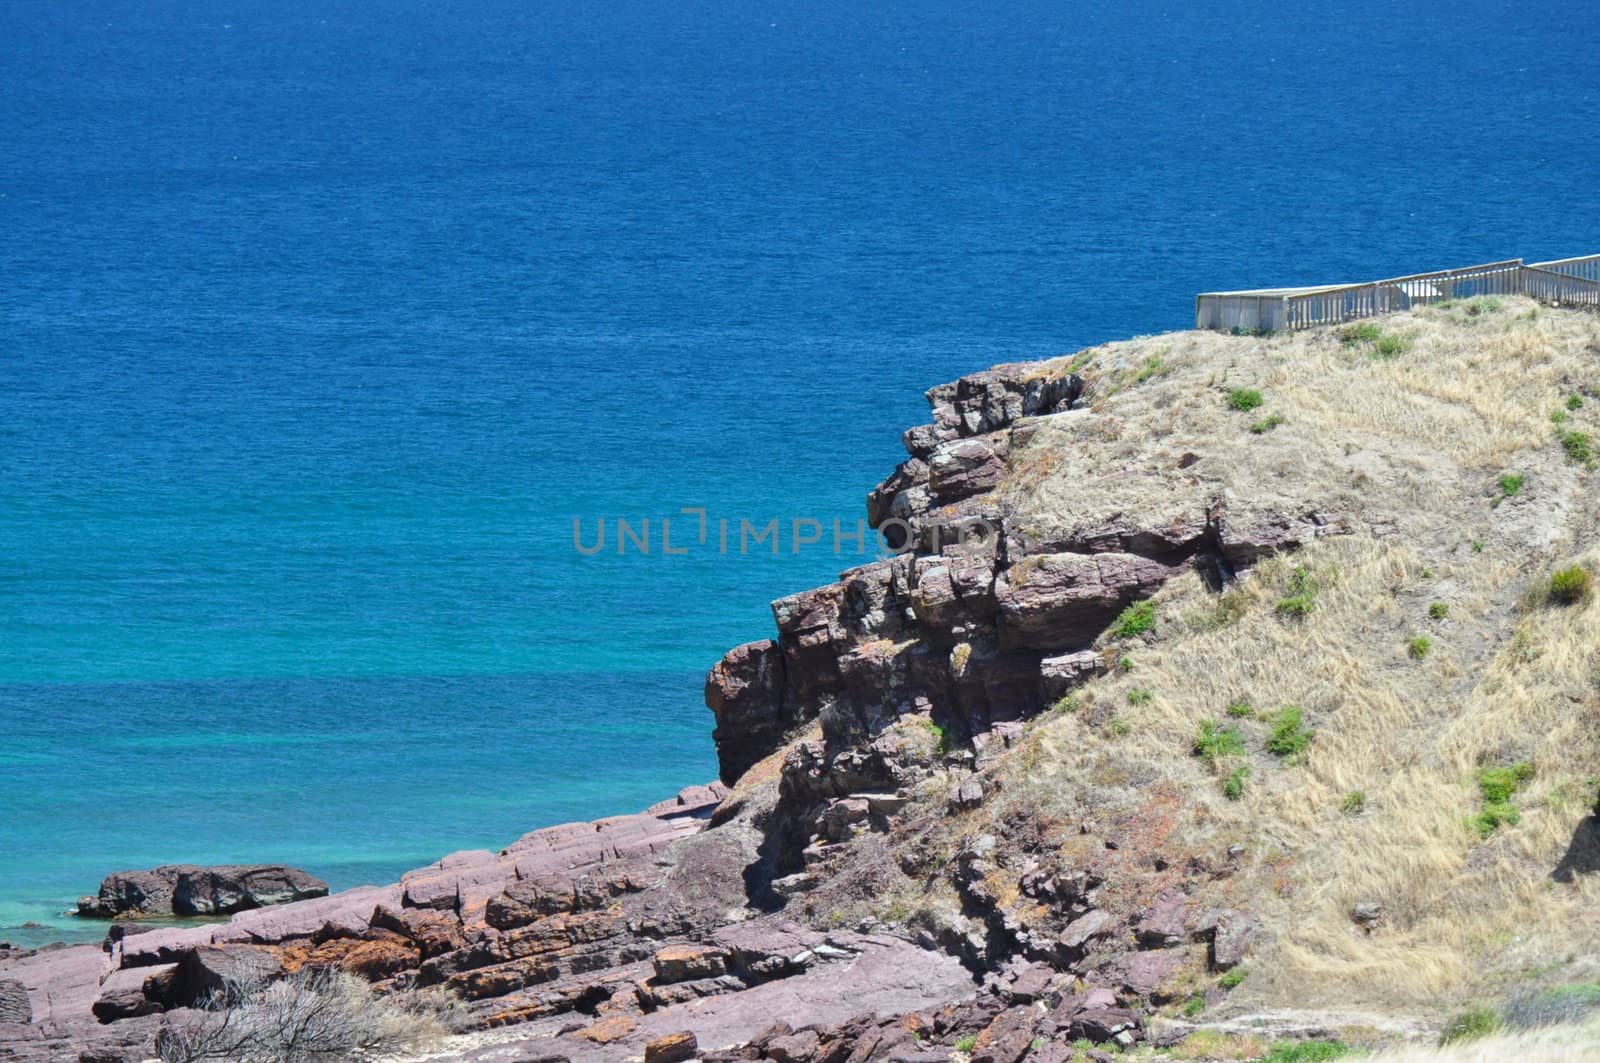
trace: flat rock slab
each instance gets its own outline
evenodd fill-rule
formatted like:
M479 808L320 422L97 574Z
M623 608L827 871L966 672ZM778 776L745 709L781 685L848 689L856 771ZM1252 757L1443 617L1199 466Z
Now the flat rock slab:
M852 958L814 964L801 974L756 986L740 992L705 998L667 1007L642 1017L636 1029L627 1037L628 1055L640 1054L647 1042L679 1032L693 1033L701 1051L722 1049L747 1041L778 1018L803 1016L805 1024L831 1024L868 1014L889 1017L958 999L975 991L971 976L955 958L895 938L876 936L851 943L864 950ZM576 1061L620 1058L617 1044L596 1052L573 1036L557 1038L558 1050Z

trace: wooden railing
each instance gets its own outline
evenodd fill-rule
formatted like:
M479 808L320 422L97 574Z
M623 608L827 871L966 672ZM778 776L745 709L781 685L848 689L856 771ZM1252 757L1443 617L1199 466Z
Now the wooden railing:
M1434 303L1492 295L1524 295L1551 304L1600 308L1600 255L1529 264L1517 259L1349 285L1209 293L1203 293L1196 298L1196 328L1241 331L1291 330L1339 323Z

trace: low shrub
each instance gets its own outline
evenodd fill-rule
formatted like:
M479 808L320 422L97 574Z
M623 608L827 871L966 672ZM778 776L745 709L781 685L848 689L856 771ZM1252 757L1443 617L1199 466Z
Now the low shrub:
M1409 351L1413 342L1411 337L1398 334L1386 333L1375 342L1374 347L1373 357L1382 360L1391 360Z
M1292 571L1289 582L1289 595L1279 600L1275 607L1278 614L1297 619L1303 619L1310 614L1314 607L1315 599L1320 590L1320 584L1304 566L1297 565Z
M1119 638L1132 638L1147 632L1154 627L1156 619L1156 608L1154 602L1147 599L1127 606L1114 622L1112 628L1112 634Z
M1447 603L1441 602L1435 602L1430 605L1428 615L1431 619L1438 620L1445 619L1449 613L1449 607Z
M1589 572L1580 565L1573 565L1561 569L1552 574L1546 589L1545 599L1552 604L1571 605L1587 600L1592 594L1593 579Z
M1271 431L1286 422L1286 418L1279 414L1273 414L1251 425L1250 432L1254 434L1264 434Z
M1426 658L1431 651L1431 639L1427 636L1415 636L1408 641L1408 653L1412 658L1420 661Z
M1247 967L1235 967L1221 975L1218 981L1219 987L1228 990L1234 989L1244 981L1248 974Z
M1194 744L1194 753L1211 762L1226 756L1242 756L1245 752L1243 737L1238 728L1233 726L1219 727L1215 722L1207 720L1201 723Z
M1589 436L1581 431L1566 431L1560 435L1559 440L1569 459L1575 463L1586 464L1593 460L1595 455L1593 445Z
M1445 1045L1479 1039L1496 1033L1501 1027L1500 1019L1494 1011L1483 1007L1473 1007L1458 1013L1447 1022L1440 1036L1439 1043Z
M1185 1003L1181 1012L1187 1017L1197 1016L1207 1007L1204 995L1200 993L1194 993Z
M1223 785L1223 795L1230 800L1240 800L1245 792L1246 783L1251 773L1249 765L1242 765L1229 774Z
M408 990L379 996L363 979L341 972L307 967L271 983L254 975L230 980L198 1009L168 1019L155 1040L156 1056L164 1063L198 1063L204 1059L271 1063L361 1058L429 1047L448 1033L465 1026L465 1014L458 1000L436 990Z
M1480 772L1478 781L1483 798L1486 803L1502 803L1508 801L1511 797L1533 774L1533 766L1525 762L1520 762L1513 765L1486 769Z
M1292 756L1305 752L1314 736L1314 731L1303 727L1303 714L1301 708L1294 706L1286 706L1278 714L1272 731L1267 742L1267 750L1279 756Z
M1127 697L1129 704L1138 705L1147 703L1152 700L1153 696L1152 692L1147 689L1137 689L1129 691Z
M1508 802L1487 803L1483 809L1472 821L1472 825L1481 838L1487 839L1501 826L1514 826L1520 823L1520 813L1516 806Z
M1354 345L1365 342L1369 343L1376 342L1383 334L1381 327L1371 322L1362 322L1344 327L1340 333L1340 337L1345 345Z
M1248 412L1262 406L1265 400L1262 392L1256 389L1248 388L1240 388L1228 392L1227 403L1231 409L1241 412Z
M1497 482L1501 495L1493 501L1492 505L1497 506L1504 501L1519 494L1526 482L1526 474L1502 474Z

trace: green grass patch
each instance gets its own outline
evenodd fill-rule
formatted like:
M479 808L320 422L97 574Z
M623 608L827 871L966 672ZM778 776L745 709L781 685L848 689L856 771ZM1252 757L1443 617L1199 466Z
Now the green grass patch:
M1586 600L1593 594L1593 577L1582 565L1573 565L1561 569L1552 574L1545 590L1545 598L1548 603L1560 605L1574 605Z
M1194 744L1194 753L1212 763L1221 757L1245 755L1245 749L1241 732L1234 726L1220 726L1213 721L1207 720L1200 724Z
M1415 636L1408 641L1407 645L1409 655L1416 660L1423 660L1431 653L1432 643L1428 636Z
M1559 440L1570 461L1586 465L1594 459L1594 448L1590 437L1585 433L1578 431L1567 431L1560 435Z
M935 741L935 751L940 756L945 756L953 751L955 744L954 737L950 730L939 724L929 720L927 726Z
M1273 414L1251 425L1250 432L1254 434L1264 434L1273 430L1286 422L1286 418L1279 414Z
M1156 608L1154 602L1148 599L1128 605L1112 624L1112 634L1119 638L1132 638L1152 630L1156 620Z
M1584 406L1584 400L1578 393L1572 393L1568 398L1565 405L1568 411L1576 411L1580 409Z
M1492 505L1497 506L1507 499L1514 497L1519 494L1526 482L1526 475L1507 473L1499 477L1497 483L1501 494L1493 501Z
M1134 383L1139 384L1155 377L1165 375L1173 371L1174 367L1160 355L1154 355L1143 364L1134 377Z
M1241 412L1248 412L1262 406L1265 400L1260 390L1248 388L1240 388L1228 392L1227 403L1231 409Z
M1255 715L1255 709L1248 702L1240 701L1229 705L1225 710L1226 715L1235 718L1253 718Z
M1366 799L1364 790L1356 789L1346 794L1341 801L1341 810L1348 814L1356 814L1364 811Z
M1204 994L1197 993L1188 998L1182 1008L1182 1013L1187 1017L1197 1016L1205 1010L1206 1004Z
M1153 697L1152 691L1146 689L1137 689L1129 691L1127 698L1128 702L1133 705L1138 705L1145 704L1151 701Z
M1356 1050L1351 1046L1339 1041L1303 1041L1301 1042L1280 1042L1274 1045L1266 1056L1262 1057L1260 1063L1321 1063L1325 1061L1338 1059L1351 1054Z
M1229 774L1223 785L1223 794L1227 799L1237 801L1243 797L1251 770L1248 765L1241 765Z
M1472 819L1472 825L1481 838L1486 839L1492 835L1502 826L1516 826L1520 821L1520 813L1516 806L1508 802L1487 803L1481 812Z
M1344 327L1340 333L1340 338L1345 345L1352 346L1362 343L1374 343L1383 336L1383 330L1377 324L1370 322L1362 322Z
M1307 749L1314 736L1314 731L1303 727L1303 713L1300 708L1292 705L1285 707L1278 713L1271 733L1267 741L1267 750L1282 757L1298 755Z
M1439 620L1447 618L1449 614L1449 607L1447 603L1441 602L1434 602L1429 606L1428 615L1430 619Z
M1499 1016L1493 1010L1483 1007L1472 1007L1456 1014L1447 1022L1440 1036L1439 1043L1445 1045L1476 1040L1494 1034L1502 1028Z
M1311 613L1314 607L1316 597L1320 590L1320 584L1304 566L1296 565L1291 573L1289 583L1289 594L1278 601L1275 608L1279 614L1296 619L1303 619Z
M953 1046L957 1051L965 1053L970 1053L976 1045L977 1041L977 1035L968 1035L960 1038L955 1041Z
M1242 983L1248 975L1248 969L1242 966L1233 968L1222 975L1218 981L1218 986L1226 990L1232 990Z
M1373 347L1373 358L1379 360L1392 360L1401 356L1411 349L1414 340L1410 336L1392 333L1385 333L1376 340Z
M1502 803L1510 800L1512 796L1533 774L1533 766L1525 762L1520 762L1513 765L1486 769L1479 773L1478 781L1483 798L1486 803Z

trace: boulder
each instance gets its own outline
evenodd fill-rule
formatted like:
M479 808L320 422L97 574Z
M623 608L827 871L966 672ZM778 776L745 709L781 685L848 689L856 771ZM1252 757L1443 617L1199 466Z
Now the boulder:
M688 1031L678 1031L650 1040L646 1045L644 1059L646 1063L682 1063L695 1057L698 1053L698 1045L695 1033Z
M991 490L1000 482L1005 468L1004 439L967 438L941 444L932 454L928 461L930 493L937 504L946 504Z
M1134 554L1112 552L1096 554L1063 553L1028 556L1000 575L994 589L1000 608L1002 644L1008 647L1053 650L1085 647L1130 603L1153 592L1178 570L1159 561Z
M269 981L283 974L283 964L273 952L263 947L234 945L230 946L200 946L189 952L179 964L173 987L175 1002L181 1006L201 1006L215 993L229 993L236 984Z
M777 643L765 640L737 646L712 668L706 678L704 700L717 719L713 737L717 752L721 781L731 787L751 766L778 748L789 725L783 702L785 662Z
M1047 705L1053 704L1077 686L1107 671L1106 657L1095 650L1083 650L1067 654L1044 658L1038 663L1042 701Z
M1165 948L1181 944L1185 938L1185 928L1189 907L1188 898L1178 890L1162 891L1153 904L1142 912L1137 924L1137 938L1141 945L1147 948Z
M100 1023L109 1023L131 1017L156 1013L164 1010L158 991L146 993L146 982L153 982L159 986L164 975L169 975L175 968L175 964L164 967L125 969L111 972L101 984L101 993L91 1007L92 1014Z
M1107 932L1113 921L1109 914L1099 909L1092 909L1069 923L1058 939L1061 945L1072 952L1081 952L1090 941Z
M144 871L117 872L103 879L96 896L80 898L76 915L89 918L113 918L127 914L149 917L221 915L328 895L328 884L300 870L282 864L201 867L193 865L168 865Z
M664 984L719 977L726 973L727 950L713 946L693 945L678 945L664 948L656 952L652 961L657 981Z

